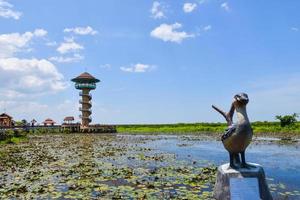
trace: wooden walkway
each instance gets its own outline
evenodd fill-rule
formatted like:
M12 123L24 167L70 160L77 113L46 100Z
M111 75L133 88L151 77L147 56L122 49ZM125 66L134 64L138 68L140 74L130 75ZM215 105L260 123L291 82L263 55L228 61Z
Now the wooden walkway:
M71 132L69 133L116 133L117 131L116 126L114 125L90 125L89 127L83 128L82 128L80 124L61 124L63 125L58 125L46 126L42 125L34 126L24 126L4 127L0 127L0 134L2 131L2 133L8 130L18 131L19 130L28 131L32 130L45 129L58 129L63 132L63 131L67 130Z

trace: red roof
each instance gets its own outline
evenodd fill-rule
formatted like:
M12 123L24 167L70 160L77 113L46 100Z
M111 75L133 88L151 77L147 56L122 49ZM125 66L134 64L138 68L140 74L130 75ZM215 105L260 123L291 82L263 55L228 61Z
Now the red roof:
M49 118L47 118L43 123L50 124L54 123L52 124L56 123L56 122Z
M64 121L74 121L74 117L72 116L68 116L64 118Z
M95 78L95 77L90 74L86 72L85 72L81 74L77 77L72 79L73 83L74 82L86 81L99 82L99 80Z

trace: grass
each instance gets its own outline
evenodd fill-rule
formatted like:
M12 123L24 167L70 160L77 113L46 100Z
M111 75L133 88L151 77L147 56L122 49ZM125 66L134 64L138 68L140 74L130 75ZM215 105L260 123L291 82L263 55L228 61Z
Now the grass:
M28 138L25 136L17 136L19 137L12 136L14 137L7 138L4 140L0 141L0 144L20 144L18 143L22 142L28 141Z
M141 125L121 125L117 126L117 129L118 133L125 133L123 132L130 133L185 133L190 132L188 133L199 132L218 132L222 131L226 128L226 124L220 123L192 123L188 124L182 123L178 123L180 124L167 124L145 125L147 124Z
M147 124L125 125L117 125L117 132L120 134L148 134L152 135L167 134L204 134L217 137L221 135L227 127L227 124L223 123L179 123L177 124ZM269 136L282 138L286 139L293 138L300 138L300 121L291 126L283 127L280 126L280 122L253 122L252 126L255 136ZM11 143L15 144L26 140L27 135L51 134L70 133L67 131L63 132L59 129L37 129L35 130L30 130L29 132L23 131L13 131L11 130L4 133L0 138L0 144L4 144Z
M118 133L122 133L137 134L141 133L146 134L155 134L162 133L166 134L170 133L183 134L187 133L196 134L202 133L217 134L223 133L227 126L225 123L180 123L176 124L157 124L127 125L118 125L117 128ZM279 122L253 122L252 125L253 130L256 135L285 136L300 136L300 124L299 122L292 126L285 127L281 127Z
M0 144L17 144L21 142L28 141L28 137L27 139L28 132L27 132L23 130L8 130L4 131L1 131L0 134Z

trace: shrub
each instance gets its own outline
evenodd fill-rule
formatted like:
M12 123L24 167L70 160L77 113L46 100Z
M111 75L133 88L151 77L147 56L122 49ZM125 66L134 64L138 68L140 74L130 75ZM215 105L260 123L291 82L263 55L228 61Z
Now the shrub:
M294 125L297 121L298 115L295 113L291 115L285 115L283 116L279 115L275 117L276 119L280 120L280 124L282 128L283 127Z

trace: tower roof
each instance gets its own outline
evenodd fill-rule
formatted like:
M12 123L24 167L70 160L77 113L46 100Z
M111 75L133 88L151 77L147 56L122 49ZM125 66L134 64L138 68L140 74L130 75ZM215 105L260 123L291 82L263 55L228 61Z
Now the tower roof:
M76 82L92 82L96 83L100 81L101 80L97 79L87 72L85 72L81 74L77 77L72 79L71 80L71 81Z

